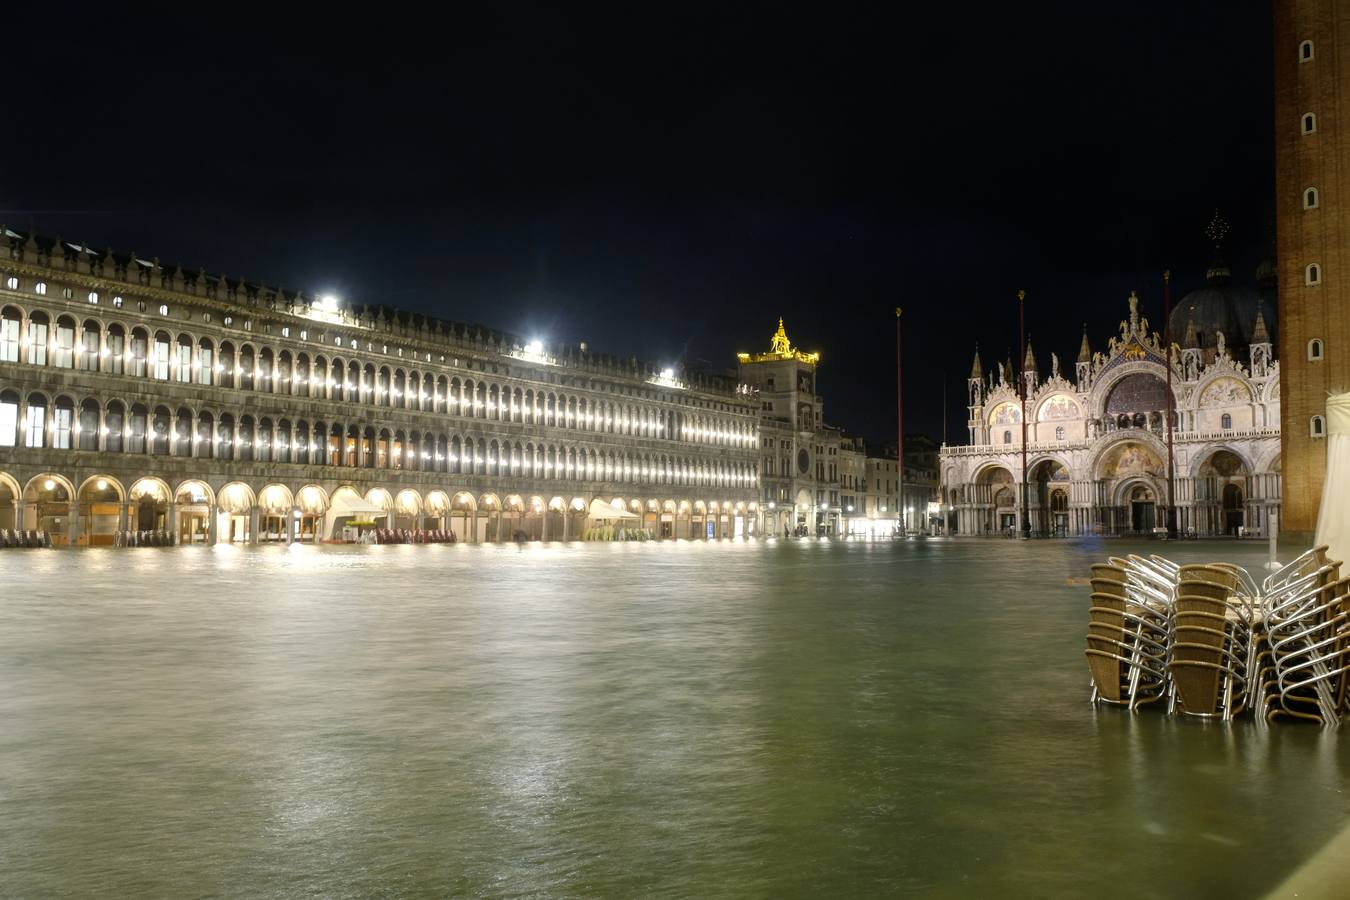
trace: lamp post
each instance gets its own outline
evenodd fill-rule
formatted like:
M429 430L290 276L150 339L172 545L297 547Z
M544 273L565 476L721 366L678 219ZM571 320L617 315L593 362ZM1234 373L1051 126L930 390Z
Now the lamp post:
M1019 345L1021 357L1019 364L1019 385L1021 405L1021 430L1022 436L1021 456L1022 484L1021 537L1028 540L1030 536L1027 471L1027 438L1028 434L1026 409L1027 391L1025 372L1026 349L1024 303L1026 292L1020 289L1017 294L1019 305Z
M1165 270L1163 274L1165 313L1164 330L1165 334L1166 386L1167 446L1168 457L1167 536L1170 541L1178 538L1177 515L1175 507L1174 472L1174 448L1173 444L1174 430L1174 399L1172 385L1173 372L1171 327L1170 270Z
M899 496L902 522L902 535L907 533L907 514L905 510L904 485L903 434L903 390L902 367L902 342L901 307L895 307L896 333L896 370L897 392L897 453Z

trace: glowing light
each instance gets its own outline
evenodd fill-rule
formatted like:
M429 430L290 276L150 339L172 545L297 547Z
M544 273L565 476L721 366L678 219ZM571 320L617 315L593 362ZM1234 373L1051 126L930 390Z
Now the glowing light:
M336 311L338 306L339 300L334 294L325 294L320 299L321 308L326 312L332 313Z
M542 341L535 339L527 343L525 347L526 352L537 355L543 354L543 345Z
M107 481L104 479L99 479L96 483L97 489L101 491L107 489Z
M55 488L55 483L53 479L46 479L43 484L44 490L51 491Z

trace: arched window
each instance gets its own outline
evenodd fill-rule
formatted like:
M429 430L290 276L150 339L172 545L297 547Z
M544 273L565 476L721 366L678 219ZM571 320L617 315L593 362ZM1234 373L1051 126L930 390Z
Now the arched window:
M46 420L46 398L39 394L34 393L29 396L24 425L24 446L31 448L40 448L45 446Z
M67 397L59 397L55 402L53 410L52 429L52 447L59 449L71 449L74 420L74 403Z
M168 380L170 367L170 337L166 332L160 331L155 334L152 359L153 365L153 377L158 380Z
M1065 438L1065 428L1062 426L1057 426L1055 430L1055 439L1058 441L1063 441Z
M1309 361L1319 361L1323 359L1323 342L1319 339L1313 339L1309 341L1307 353Z
M190 383L192 379L193 341L189 336L180 334L176 343L173 365L176 381L182 383Z
M1303 40L1299 46L1298 57L1300 63L1311 61L1314 57L1314 46L1312 40Z
M83 323L80 344L80 348L77 358L78 368L87 371L98 371L100 362L100 324L93 320L88 320Z
M1303 194L1303 206L1304 210L1317 208L1319 204L1318 190L1314 187L1307 187Z
M6 307L0 313L0 362L19 362L21 315L15 307Z
M1221 416L1221 429L1226 431L1232 429L1232 416L1226 413Z
M1310 433L1312 438L1321 438L1325 436L1326 430L1325 418L1320 415L1311 416L1310 425Z
M1302 134L1307 135L1316 132L1316 115L1310 112L1304 114L1302 118Z
M19 395L13 391L0 392L0 447L11 447L16 445L18 433L19 415Z
M28 362L32 365L46 365L48 360L48 344L49 320L45 313L38 312L30 314L28 324Z
M63 316L57 320L55 333L53 365L60 368L72 369L75 365L75 321L69 317Z
M1012 439L1012 434L1010 430L1005 430L1003 433L1003 444L1010 444Z
M1305 280L1307 285L1315 285L1320 284L1320 268L1318 264L1314 263L1307 266L1305 272Z
M106 338L106 370L113 374L123 374L126 366L126 337L124 328L120 325L114 324L108 327Z
M78 422L79 429L78 438L78 446L79 450L94 451L99 450L100 410L97 401L90 399L85 399L81 405Z

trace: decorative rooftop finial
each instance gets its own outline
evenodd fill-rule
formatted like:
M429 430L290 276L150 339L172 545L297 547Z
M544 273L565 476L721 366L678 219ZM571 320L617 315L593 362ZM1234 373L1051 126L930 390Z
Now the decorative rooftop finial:
M1216 207L1214 214L1205 230L1205 234L1213 243L1216 251L1220 250L1223 242L1230 229L1229 224L1222 217Z
M983 376L982 366L977 342L975 349L974 359L970 376L971 379L981 379Z
M1251 344L1270 343L1270 337L1263 314L1263 304L1258 300L1255 324L1252 333L1251 340Z
M1091 362L1092 356L1088 339L1087 328L1086 321L1083 326L1083 335L1077 362L1082 363Z

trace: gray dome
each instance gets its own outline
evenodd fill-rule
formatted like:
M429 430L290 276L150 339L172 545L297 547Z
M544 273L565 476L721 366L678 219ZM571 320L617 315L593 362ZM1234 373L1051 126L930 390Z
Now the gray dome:
M1173 308L1170 321L1173 340L1184 346L1189 325L1193 324L1200 348L1209 349L1216 347L1218 332L1222 331L1228 348L1245 348L1249 343L1261 297L1255 288L1242 287L1231 284L1231 275L1227 267L1215 266L1208 271L1208 283L1203 287L1189 293Z

